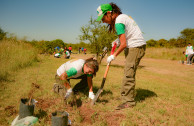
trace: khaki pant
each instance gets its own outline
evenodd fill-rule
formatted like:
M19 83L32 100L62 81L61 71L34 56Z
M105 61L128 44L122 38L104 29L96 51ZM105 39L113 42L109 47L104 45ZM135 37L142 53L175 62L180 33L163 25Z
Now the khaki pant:
M146 46L147 45L144 45L140 47L130 48L126 48L125 50L125 54L126 62L124 70L124 75L121 91L121 96L123 100L123 102L129 102L134 105L135 105L135 83L136 85L135 77L137 68L140 62L140 61L145 54Z
M194 54L189 54L187 58L187 64L192 64L193 62L193 58Z

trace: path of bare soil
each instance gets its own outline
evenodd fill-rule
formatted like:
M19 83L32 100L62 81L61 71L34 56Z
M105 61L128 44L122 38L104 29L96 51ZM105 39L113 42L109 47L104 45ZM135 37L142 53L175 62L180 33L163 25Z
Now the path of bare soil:
M194 75L193 70L194 72L194 64L192 65L186 65L182 64L178 61L172 60L156 59L148 58L143 57L139 65L139 67L143 67L145 70L150 71L154 73L165 75L173 75L179 77L191 76L191 75L187 75L191 72L193 73L192 75ZM114 65L123 66L125 65L125 60L124 56L119 56L110 64ZM86 55L83 55L80 57L79 55L79 58L87 58L86 57ZM106 56L103 60L103 63L106 63ZM93 55L88 55L87 57L91 57ZM73 57L77 58L75 54ZM184 74L187 73L189 73L188 74Z

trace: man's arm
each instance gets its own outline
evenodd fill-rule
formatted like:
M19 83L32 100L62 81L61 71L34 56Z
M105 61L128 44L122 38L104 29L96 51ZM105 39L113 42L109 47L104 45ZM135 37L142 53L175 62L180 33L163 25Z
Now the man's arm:
M94 92L93 94L93 89L92 76L88 76L87 79L89 90L89 97L90 99L94 99L95 97Z
M66 72L65 72L60 75L60 79L64 81L64 86L68 89L72 88L71 87L68 81L67 82L67 77L68 77Z

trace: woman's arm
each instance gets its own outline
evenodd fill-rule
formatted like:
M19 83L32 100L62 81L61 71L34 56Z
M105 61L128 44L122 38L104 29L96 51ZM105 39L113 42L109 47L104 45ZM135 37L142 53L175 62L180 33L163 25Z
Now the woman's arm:
M126 47L127 46L126 43L126 39L125 34L121 34L120 36L119 34L120 45L116 52L113 54L115 57L119 55Z

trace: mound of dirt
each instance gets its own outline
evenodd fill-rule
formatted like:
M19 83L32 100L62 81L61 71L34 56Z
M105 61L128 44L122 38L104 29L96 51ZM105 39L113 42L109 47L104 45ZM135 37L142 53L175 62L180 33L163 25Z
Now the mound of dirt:
M61 100L59 99L50 98L47 98L43 99L37 99L38 102L36 104L37 107L43 110L44 110L48 109L57 104L61 102L58 102Z

